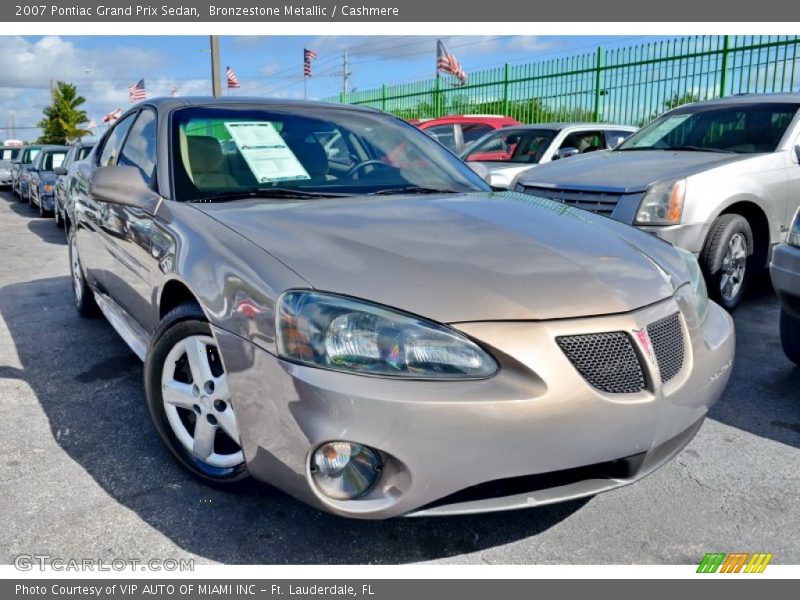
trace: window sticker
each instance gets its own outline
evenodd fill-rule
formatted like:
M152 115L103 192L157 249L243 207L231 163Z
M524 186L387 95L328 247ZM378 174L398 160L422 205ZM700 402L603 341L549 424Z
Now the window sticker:
M244 121L237 122L225 122L225 126L243 157L259 183L265 183L296 180L306 180L311 179L308 173L271 122L259 121L248 122Z
M673 116L668 118L663 122L637 139L628 147L646 147L655 145L693 115L689 114L682 114Z

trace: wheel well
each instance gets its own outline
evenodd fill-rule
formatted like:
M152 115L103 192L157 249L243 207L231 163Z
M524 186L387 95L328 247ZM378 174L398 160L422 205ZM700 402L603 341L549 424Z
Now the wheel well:
M196 298L188 288L182 282L175 280L171 280L166 283L161 294L159 306L159 319L163 318L169 312L176 307L187 302L195 302L199 303Z
M751 202L743 201L732 205L725 209L721 214L738 214L745 218L748 222L751 228L753 234L754 254L754 264L760 267L766 266L768 261L770 244L770 233L768 220L762 209L757 205Z

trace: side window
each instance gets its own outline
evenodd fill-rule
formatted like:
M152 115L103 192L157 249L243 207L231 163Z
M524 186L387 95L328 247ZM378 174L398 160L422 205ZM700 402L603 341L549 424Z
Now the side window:
M565 139L560 148L576 148L580 153L584 153L598 150L603 148L603 140L601 131L587 131L583 132L578 132L568 135Z
M146 109L141 111L136 121L132 127L119 156L118 165L137 167L145 181L150 184L154 175L156 160L156 118L153 111Z
M629 131L613 130L607 130L606 133L606 144L608 148L614 148L624 141L628 137L633 133Z
M454 125L450 124L451 125L441 125L430 127L423 131L444 146L452 150L456 151L456 142Z
M493 130L491 126L481 123L470 123L461 125L463 137L463 140L465 147L482 137Z
M131 127L135 115L130 115L118 123L117 123L105 139L99 161L99 166L111 166L116 165L121 145L129 128Z

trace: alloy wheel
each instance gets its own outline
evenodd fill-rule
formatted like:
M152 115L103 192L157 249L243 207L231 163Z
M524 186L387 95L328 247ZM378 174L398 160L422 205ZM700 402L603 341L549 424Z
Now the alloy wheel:
M75 296L75 301L77 305L81 304L83 289L83 276L77 249L77 245L74 236L70 243L71 266L73 287Z
M232 405L227 375L224 371L215 342L211 336L193 335L179 340L168 353L162 370L161 387L164 410L173 433L182 446L195 458L208 466L225 469L235 467L244 462L237 421Z
M747 258L747 245L745 237L742 233L735 233L728 242L722 264L720 282L720 294L726 301L730 301L738 296L742 288L745 279Z

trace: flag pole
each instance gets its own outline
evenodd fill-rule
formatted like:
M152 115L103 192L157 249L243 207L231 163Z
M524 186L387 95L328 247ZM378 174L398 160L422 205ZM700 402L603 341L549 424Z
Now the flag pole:
M308 99L308 95L307 84L308 77L304 75L304 99L306 100Z

